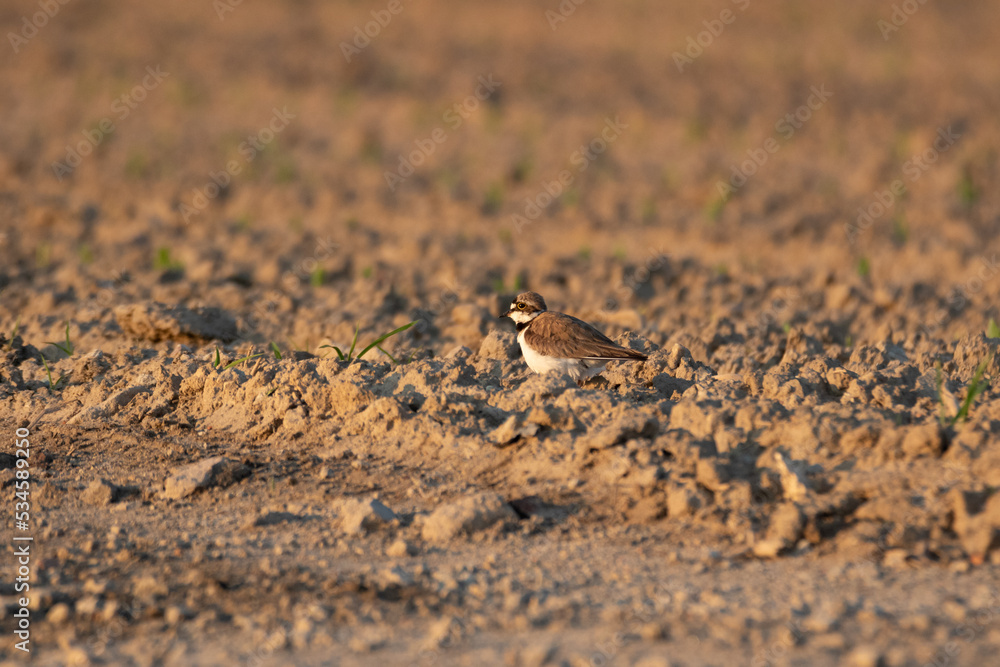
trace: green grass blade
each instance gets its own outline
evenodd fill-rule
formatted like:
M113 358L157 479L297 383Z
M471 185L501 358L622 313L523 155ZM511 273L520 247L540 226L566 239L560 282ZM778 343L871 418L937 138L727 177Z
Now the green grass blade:
M360 324L358 322L356 325L356 329L350 350L347 356L347 360L350 360L354 358L354 353L359 333Z
M58 388L59 383L63 380L62 376L53 382L51 370L44 355L40 355L42 362L47 374L49 385L48 389L51 394L54 389Z
M344 361L345 357L343 353L339 347L333 345L325 344L320 346L320 349L326 348L330 348L334 349L338 356L339 360Z
M46 345L51 345L64 353L68 356L71 356L71 352L65 348L63 344L58 342L50 341L46 341Z
M214 368L219 366L221 362L221 358L220 353L218 346L216 346L215 353L215 359L213 363Z
M964 400L958 412L952 421L953 425L959 422L966 422L973 403L979 394L980 394L986 389L982 381L986 368L992 360L992 353L980 363L971 381Z
M385 340L413 326L417 321L413 321L392 331L382 335L366 347L362 352L358 354L358 359L362 358L368 351L377 346Z
M389 353L385 350L380 345L376 345L375 347L384 354L388 357L393 364L398 364L399 362Z
M282 355L276 343L272 341L270 344L270 347L274 355L275 359L280 361L282 359Z
M69 323L67 322L65 335L67 340L63 343L52 341L46 341L46 344L54 346L68 356L72 356L73 352L73 347L69 337Z
M258 354L249 355L231 362L224 367L223 370L227 370L247 361L251 360L258 357L264 356L265 353L256 353Z

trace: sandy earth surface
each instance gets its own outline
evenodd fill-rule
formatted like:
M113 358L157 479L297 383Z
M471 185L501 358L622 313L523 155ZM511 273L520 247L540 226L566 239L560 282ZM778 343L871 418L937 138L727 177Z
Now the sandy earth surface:
M3 3L0 18L10 48L0 66L0 419L4 528L0 662L11 665L364 665L988 665L1000 649L1000 362L998 294L1000 39L993 3L601 2L199 2L123 8L113 2L64 3ZM509 321L495 318L520 288L542 292L551 307L585 319L650 360L616 365L583 386L526 370ZM348 348L357 325L361 345L413 320L416 325L354 362L339 361L330 346ZM17 429L29 432L29 495L18 497ZM31 536L27 595L16 590L18 537ZM21 597L28 596L31 654L16 649ZM15 524L16 502L29 503L27 529Z

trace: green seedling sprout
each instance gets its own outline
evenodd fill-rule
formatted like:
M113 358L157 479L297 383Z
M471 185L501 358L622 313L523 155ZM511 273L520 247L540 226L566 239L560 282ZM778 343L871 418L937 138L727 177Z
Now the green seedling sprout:
M52 345L59 349L68 356L73 356L74 348L71 342L69 332L70 325L67 321L65 328L65 342L62 343L47 341L46 344Z
M258 357L264 356L265 353L254 354L248 355L230 362L221 368L222 371L228 370L240 364ZM222 362L221 355L219 348L216 345L214 362L212 363L213 367L219 368Z
M481 212L485 215L491 216L497 214L501 210L504 200L504 192L502 184L498 183L492 183L486 191L481 208Z
M980 196L980 191L973 180L970 167L967 164L964 169L957 188L959 198L964 208L968 211L975 205Z
M325 277L323 268L318 266L310 273L310 285L314 287L319 287L323 285Z
M374 347L379 347L380 350L379 344L391 337L408 329L414 325L417 321L411 321L411 322L381 336L371 343L359 353L357 358L359 359L370 350Z
M389 357L395 363L399 363L382 348L380 344L387 339L412 327L417 321L413 321L405 325L382 335L368 345L355 357L353 352L356 348L358 338L360 324L356 325L355 333L349 350L346 355L338 346L328 344L320 346L320 348L329 348L334 349L338 356L339 360L351 362L356 359L359 360L368 352L374 348L378 349Z
M248 355L233 361L229 363L223 367L222 371L228 370L238 365L248 361L265 355L265 353L258 353L256 354Z
M172 270L179 270L183 267L182 263L173 259L170 248L165 246L158 249L154 262L154 269L167 271Z
M711 223L717 222L721 216L728 201L728 196L715 196L705 205L705 214Z
M8 345L9 349L13 349L13 344L14 340L17 336L19 331L20 319L20 315L16 320L11 332L9 339Z
M985 391L987 385L983 381L984 374L986 369L992 360L992 353L979 364L971 381L964 400L958 412L952 421L952 425L959 422L964 423L967 419L973 403L978 396Z
M276 343L272 341L270 344L270 349L271 349L276 360L280 361L282 359L282 355Z
M515 275L511 287L508 288L504 278L500 277L493 280L492 287L494 292L502 294L513 292L513 293L517 293L521 292L525 285L525 280L523 274L519 274Z
M858 275L863 278L869 278L871 271L871 265L870 261L867 257L863 256L859 258L856 269Z
M985 334L987 338L1000 338L1000 327L994 319L990 317Z
M359 333L359 324L356 324L356 328L350 349L347 355L345 356L341 349L337 346L333 345L321 345L319 349L326 348L330 348L334 349L338 356L339 360L344 361L344 360L351 361L353 358L353 354L357 341Z
M940 408L939 418L942 425L953 427L959 423L963 423L967 421L973 404L978 396L986 390L988 383L983 382L985 371L992 361L994 355L990 354L978 366L971 380L964 399L955 415L949 418L946 413L946 408L944 398L944 381L940 361L936 366L936 372L937 386Z
M60 384L65 378L65 376L60 376L57 380L53 381L52 376L51 370L44 355L40 355L42 360L43 365L47 373L49 386L48 387L49 392L51 393L58 388Z

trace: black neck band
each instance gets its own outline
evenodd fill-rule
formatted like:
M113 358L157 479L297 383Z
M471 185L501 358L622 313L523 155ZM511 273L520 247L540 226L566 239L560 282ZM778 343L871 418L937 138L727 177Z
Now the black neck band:
M526 322L517 322L516 325L516 331L519 332L523 331L533 320L530 320Z

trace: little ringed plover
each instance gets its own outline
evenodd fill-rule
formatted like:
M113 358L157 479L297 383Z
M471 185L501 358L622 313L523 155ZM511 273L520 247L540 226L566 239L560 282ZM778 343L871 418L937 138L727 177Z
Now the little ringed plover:
M524 292L517 296L507 312L501 314L499 318L508 317L516 323L517 339L527 364L532 371L541 374L552 372L564 373L580 383L603 371L608 361L617 360L645 361L647 357L640 353L618 345L588 323L566 314L548 311L543 297L536 292Z

